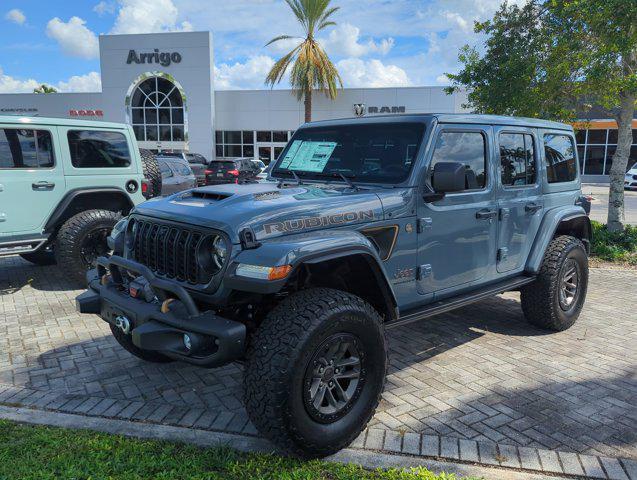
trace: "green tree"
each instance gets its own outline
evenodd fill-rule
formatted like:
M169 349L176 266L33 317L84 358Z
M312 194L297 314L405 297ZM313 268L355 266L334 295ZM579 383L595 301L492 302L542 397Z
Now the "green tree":
M42 84L38 87L33 89L33 93L40 94L44 94L57 93L57 91L55 88L45 84Z
M637 99L637 2L621 0L532 0L521 7L504 3L492 19L475 25L475 31L486 35L484 54L469 46L463 47L458 56L464 68L456 75L448 75L452 82L449 92L461 87L469 89L469 106L480 112L543 117L572 122L576 117L577 106L583 99L603 106L616 119L618 126L618 143L610 171L609 209L607 222L610 232L624 229L624 196L623 183L632 141L632 122Z
M300 41L298 45L276 62L267 76L265 81L267 85L273 86L280 82L289 70L290 76L290 83L299 101L304 99L305 117L306 122L311 121L312 103L312 93L314 89L323 91L328 98L335 99L338 93L337 89L342 87L342 81L336 68L316 39L316 35L324 29L335 24L330 18L340 7L330 7L330 0L286 0L303 29L305 34L304 38L282 35L272 39L266 46L279 41L298 38Z

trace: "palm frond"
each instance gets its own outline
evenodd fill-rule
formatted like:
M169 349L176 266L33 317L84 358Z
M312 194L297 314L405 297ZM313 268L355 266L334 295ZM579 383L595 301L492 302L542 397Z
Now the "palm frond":
M288 35L281 35L272 39L267 43L264 46L266 47L278 41L290 39L299 38L299 37L292 36Z

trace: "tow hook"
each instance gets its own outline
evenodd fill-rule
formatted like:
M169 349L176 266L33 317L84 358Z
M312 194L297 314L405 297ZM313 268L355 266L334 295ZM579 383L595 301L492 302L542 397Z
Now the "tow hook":
M120 329L124 334L128 335L130 332L130 321L127 317L123 316L117 316L115 319L115 323L116 327Z

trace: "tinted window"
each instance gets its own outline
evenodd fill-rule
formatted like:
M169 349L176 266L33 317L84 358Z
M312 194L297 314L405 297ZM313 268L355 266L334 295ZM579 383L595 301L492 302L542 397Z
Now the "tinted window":
M169 167L166 163L162 161L158 161L158 163L162 177L163 178L168 178L173 176L172 172Z
M433 170L436 163L441 162L458 162L465 165L466 188L470 190L484 188L486 184L486 146L484 136L478 132L442 132L439 136L437 140L430 168Z
M12 129L0 129L0 168L4 169L13 168L50 168L54 166L54 161L51 137L50 132L42 130Z
M387 123L377 124L346 125L329 127L315 127L299 129L279 156L273 174L291 176L291 170L301 177L316 178L333 177L338 179L340 173L358 181L380 183L399 183L406 179L410 171L425 128L423 124L415 123Z
M72 163L75 168L109 168L128 167L130 164L130 155L127 143L126 138L122 133L103 131L82 131L74 130L67 133Z
M178 163L174 163L174 168L177 173L182 176L189 176L193 174L191 170L188 166Z
M577 173L575 150L572 140L569 136L557 134L546 134L544 137L544 143L548 182L552 183L567 182L575 180Z
M507 133L503 133L499 136L501 171L501 179L502 185L509 186L535 185L536 177L534 154L533 136L527 134Z

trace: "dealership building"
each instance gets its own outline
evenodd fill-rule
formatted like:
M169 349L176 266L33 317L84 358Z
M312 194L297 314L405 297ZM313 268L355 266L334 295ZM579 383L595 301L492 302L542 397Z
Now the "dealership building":
M212 72L214 63L211 32L177 32L171 33L100 36L99 43L102 92L88 93L24 94L0 94L0 114L34 115L131 123L141 147L156 150L183 150L202 154L208 158L242 156L260 158L267 163L280 153L292 133L304 121L304 107L289 90L215 90ZM313 120L386 114L436 112L441 113L465 113L466 96L463 92L447 95L442 87L424 87L396 88L349 88L342 90L334 102L319 94L313 98ZM593 119L578 135L578 147L584 174L603 179L608 173L617 140L616 124L606 119ZM637 162L637 120L633 129L634 144L630 154Z

